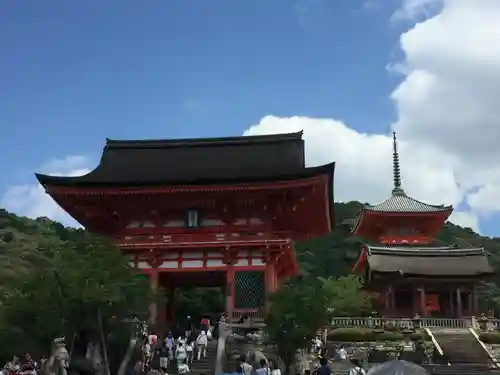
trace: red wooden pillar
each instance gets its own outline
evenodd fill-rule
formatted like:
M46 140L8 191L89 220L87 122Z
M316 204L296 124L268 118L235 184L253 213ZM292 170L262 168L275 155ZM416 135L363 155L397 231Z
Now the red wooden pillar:
M168 295L169 307L168 316L168 322L172 329L175 321L175 287L173 286L169 286Z
M426 306L427 302L426 297L426 293L425 288L423 285L420 290L420 300L421 316L426 317L428 316L428 312Z
M157 322L158 308L157 301L155 301L150 304L149 311L149 323L154 326ZM158 284L159 276L158 269L154 268L149 275L151 291L156 292L158 288Z
M473 315L479 315L479 307L478 298L477 287L477 283L474 283L472 292L473 304Z
M269 306L268 305L268 297L277 290L277 283L275 266L273 262L269 260L266 264L265 275L265 280L266 302L266 310Z
M463 317L463 309L462 304L461 291L460 287L457 287L456 292L457 310L457 315L459 318Z
M167 315L167 308L166 303L162 303L162 306L160 310L160 326L163 328L165 328L168 320Z
M393 287L392 285L388 285L385 289L384 293L385 297L384 302L383 300L385 314L389 315L390 316L394 316L395 314L395 307L393 303L394 292Z
M232 321L233 317L234 303L234 294L235 290L234 285L234 270L232 266L228 266L228 269L226 275L226 312L230 321Z

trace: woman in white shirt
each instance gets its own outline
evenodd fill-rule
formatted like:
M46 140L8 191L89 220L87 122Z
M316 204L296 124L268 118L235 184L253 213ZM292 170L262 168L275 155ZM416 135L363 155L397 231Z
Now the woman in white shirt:
M205 331L201 331L201 332L197 339L196 338L197 354L197 359L200 360L201 356L206 357L207 353L207 349L208 341L207 336Z
M270 375L281 375L281 372L275 361L271 360L269 360L268 364L270 372Z
M348 375L366 375L366 374L365 370L361 367L361 363L360 362L357 358L352 358L351 361L353 368L350 369Z
M187 357L187 353L185 348L183 344L181 343L179 344L178 345L175 353L175 357L177 361L177 365L178 369L185 363Z
M187 342L186 345L186 352L187 356L186 359L186 363L189 365L193 363L193 361L194 353L193 355L194 349L194 342Z
M347 352L343 346L342 345L338 351L338 355L340 360L343 361L347 360Z

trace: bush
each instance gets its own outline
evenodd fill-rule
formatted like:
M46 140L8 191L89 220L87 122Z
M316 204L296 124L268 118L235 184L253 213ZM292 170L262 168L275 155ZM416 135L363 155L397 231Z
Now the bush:
M328 341L347 342L358 342L381 341L404 341L407 337L412 341L426 340L425 339L424 335L420 333L413 333L405 336L402 332L386 331L378 329L362 328L338 328L328 333Z
M484 343L487 344L500 344L500 333L496 332L489 332L487 333L481 333L479 336L480 340Z

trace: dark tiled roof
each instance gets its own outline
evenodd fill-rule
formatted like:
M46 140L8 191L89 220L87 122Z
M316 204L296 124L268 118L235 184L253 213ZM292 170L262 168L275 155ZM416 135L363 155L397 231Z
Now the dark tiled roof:
M393 179L394 185L391 197L380 203L373 205L365 205L362 210L365 211L395 213L423 213L444 212L452 210L452 206L438 205L431 205L417 200L406 195L405 191L402 187L399 157L397 146L396 134L393 132Z
M431 205L417 200L408 196L403 192L395 191L390 198L376 205L365 205L363 210L368 211L384 212L411 213L443 212L452 210L452 206L438 205Z
M475 276L488 275L493 273L493 268L489 265L487 256L482 248L478 248L462 249L450 247L422 247L374 246L368 245L367 250L368 264L371 270L375 272L386 273L397 273L409 275L444 276Z
M69 186L112 186L206 184L226 184L270 180L282 180L307 177L322 174L329 174L333 177L334 163L319 167L305 168L304 143L301 132L288 134L218 138L168 140L139 140L125 141L107 140L99 165L89 174L78 177L59 177L36 174L41 185Z

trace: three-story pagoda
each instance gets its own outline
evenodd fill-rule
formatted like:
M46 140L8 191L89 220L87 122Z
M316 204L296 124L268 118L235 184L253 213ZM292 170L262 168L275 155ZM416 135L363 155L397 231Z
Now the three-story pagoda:
M387 200L375 205L366 205L362 208L352 233L367 240L353 269L357 273L363 274L368 289L378 293L378 309L385 316L412 316L417 313L423 316L436 316L457 317L474 315L478 311L477 296L477 284L493 273L486 254L483 248L462 248L440 244L436 237L453 210L452 206L426 204L407 195L402 187L396 137L393 132L393 165L394 185L391 196Z

